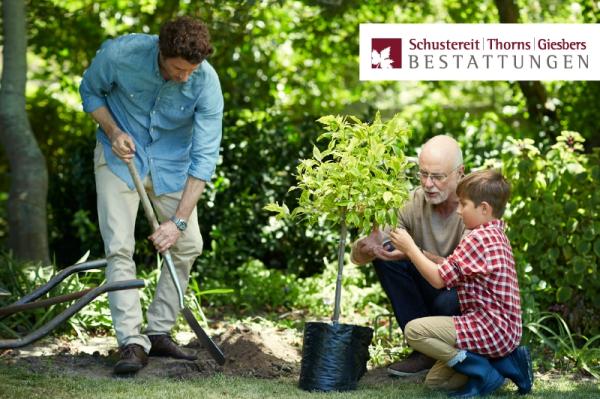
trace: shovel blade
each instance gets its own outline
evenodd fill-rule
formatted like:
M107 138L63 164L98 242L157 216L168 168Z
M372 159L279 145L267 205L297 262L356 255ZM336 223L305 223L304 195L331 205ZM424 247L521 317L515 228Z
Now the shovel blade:
M201 344L208 350L210 354L213 358L219 365L223 365L226 359L223 353L213 340L208 336L204 330L200 325L189 308L185 307L182 312L187 322L194 332L198 338Z

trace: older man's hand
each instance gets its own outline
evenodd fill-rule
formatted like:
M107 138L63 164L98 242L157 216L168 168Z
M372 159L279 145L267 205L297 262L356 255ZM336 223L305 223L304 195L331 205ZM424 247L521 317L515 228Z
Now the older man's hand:
M376 258L386 261L390 261L401 260L405 259L405 254L401 251L397 249L392 249L394 250L390 251L382 246L378 246L378 247L374 249L375 254Z
M381 246L382 234L380 230L376 226L368 236L358 241L356 245L356 249L361 257L366 258L371 258L375 257L374 249L379 246Z

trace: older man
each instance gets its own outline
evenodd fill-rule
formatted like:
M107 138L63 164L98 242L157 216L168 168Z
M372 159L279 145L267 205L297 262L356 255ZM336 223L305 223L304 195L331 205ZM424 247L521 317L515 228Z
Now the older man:
M432 138L424 144L418 160L419 168L417 173L421 184L411 195L409 200L399 214L399 227L406 229L414 239L415 242L431 260L440 263L443 257L450 255L459 242L465 230L462 220L457 214L458 199L455 192L458 182L464 171L461 151L456 141L448 136L440 135ZM352 261L357 264L373 263L381 284L391 303L397 321L402 331L410 320L427 316L460 314L458 299L455 290L436 289L425 280L401 251L383 245L386 234L376 228L370 235L355 242L352 249ZM434 360L418 352L413 352L407 359L389 366L387 371L394 376L408 376L427 371L434 365Z

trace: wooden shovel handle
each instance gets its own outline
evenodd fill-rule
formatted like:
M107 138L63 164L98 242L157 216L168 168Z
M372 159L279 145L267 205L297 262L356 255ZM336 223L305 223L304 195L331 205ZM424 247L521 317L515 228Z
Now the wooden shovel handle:
M141 200L144 211L148 220L152 226L154 232L159 228L159 224L149 199L138 173L133 160L130 160L127 164L135 186ZM181 308L184 308L184 294L179 282L169 248L161 253L167 265L167 268L175 286L177 291Z
M133 160L130 160L127 164L129 170L133 180L135 186L138 193L140 197L145 214L148 220L152 226L154 232L159 228L159 224L151 204L148 196L144 188L141 180L138 173Z

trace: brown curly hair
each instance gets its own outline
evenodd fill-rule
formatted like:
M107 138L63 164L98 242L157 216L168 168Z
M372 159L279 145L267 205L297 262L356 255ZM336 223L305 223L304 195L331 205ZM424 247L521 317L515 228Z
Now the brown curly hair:
M193 64L199 64L205 59L213 53L213 48L210 42L210 35L208 29L205 24L198 20L187 16L182 16L166 23L161 27L159 37L159 48L163 57L168 58L182 58Z
M459 198L471 200L477 208L484 201L491 205L493 211L492 213L494 217L499 218L503 215L511 190L510 184L504 177L499 170L491 169L473 172L464 177L457 185L456 193Z

